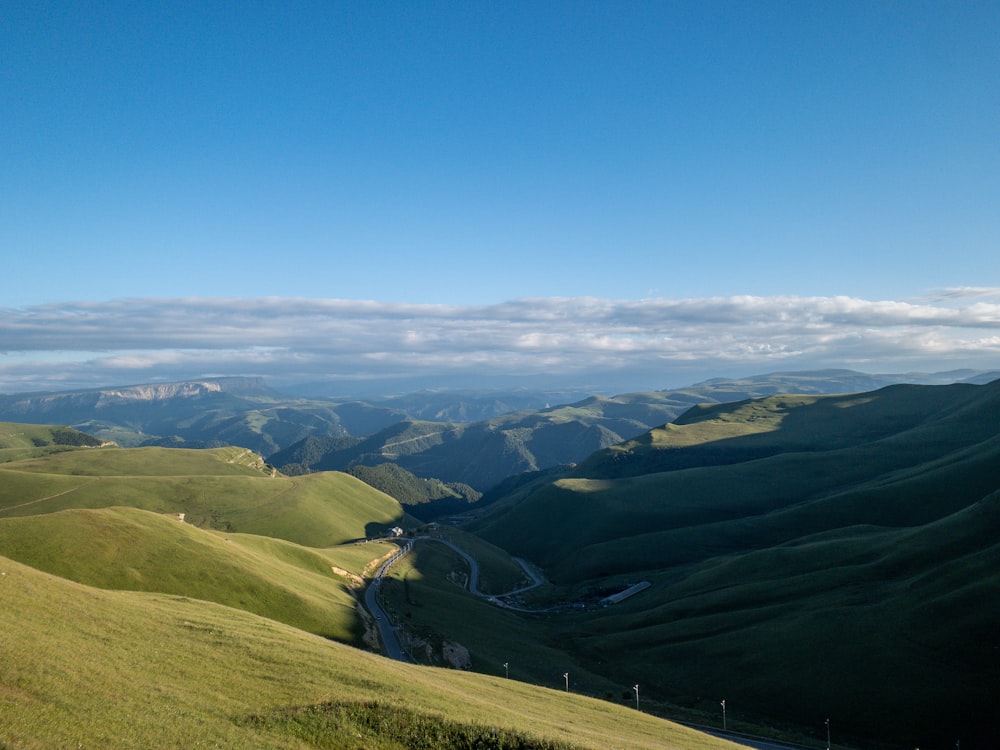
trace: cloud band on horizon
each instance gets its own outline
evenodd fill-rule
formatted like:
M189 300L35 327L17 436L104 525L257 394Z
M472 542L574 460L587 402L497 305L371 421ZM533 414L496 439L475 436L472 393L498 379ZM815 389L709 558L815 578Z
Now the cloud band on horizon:
M537 298L480 306L390 303L336 299L231 298L126 299L103 302L76 302L0 309L0 389L4 392L69 388L219 375L259 375L284 383L330 378L359 379L395 378L410 374L452 376L565 374L568 378L600 373L671 379L670 372L714 373L781 368L849 367L872 370L967 367L996 368L1000 353L1000 289L966 288L944 291L916 302L874 301L848 297L742 296L693 299L651 299L627 301L592 298Z

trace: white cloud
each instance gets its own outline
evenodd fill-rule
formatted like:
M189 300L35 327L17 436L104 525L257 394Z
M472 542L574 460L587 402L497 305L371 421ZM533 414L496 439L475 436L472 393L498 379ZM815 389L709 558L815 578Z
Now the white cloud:
M369 301L260 298L129 299L0 309L0 391L98 385L227 374L259 374L281 383L325 378L475 375L580 375L610 373L659 378L652 388L676 383L672 370L710 375L737 370L742 374L777 368L849 367L882 372L967 366L991 369L1000 366L1000 304L989 301L998 289L949 290L917 302L833 297L733 297L623 301L593 298L522 299L488 306L418 305Z

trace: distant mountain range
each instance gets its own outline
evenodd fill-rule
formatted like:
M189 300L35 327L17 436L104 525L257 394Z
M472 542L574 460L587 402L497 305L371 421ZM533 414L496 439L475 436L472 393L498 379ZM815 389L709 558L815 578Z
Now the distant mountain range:
M731 402L778 393L824 394L873 390L894 383L915 381L942 382L971 379L989 379L988 375L966 371L928 375L868 375L845 369L794 373L777 373L736 380L717 379L676 390L625 394L612 397L592 396L571 404L521 411L474 423L435 422L406 418L362 439L349 440L311 436L268 459L285 472L345 470L353 466L391 462L421 477L468 484L482 493L510 476L582 461L592 454L671 421L697 404ZM419 393L406 400L411 404L419 405Z
M212 378L174 383L125 386L79 391L0 395L0 420L45 424L63 424L123 446L213 447L235 444L250 448L290 474L392 462L422 478L465 484L483 492L509 476L582 461L593 452L636 436L674 419L695 404L728 402L777 393L827 393L867 391L893 383L984 382L1000 374L964 371L930 374L870 375L847 369L790 373L775 373L740 379L715 379L681 389L628 394L611 397L589 396L568 404L552 404L552 398L577 394L551 390L428 391L364 401L288 397L268 387L261 378Z
M394 419L401 413L376 404L281 400L259 382L175 384L171 388L94 396L90 409L126 409L130 400L156 414L184 404L189 420L161 422L182 429L198 422L198 405L271 430L294 401L298 421L317 403L341 432L297 441L303 472L336 456L356 477L333 472L285 476L243 447L196 451L147 447L123 452L62 428L6 423L0 431L0 554L91 586L169 593L171 608L205 598L352 643L362 639L353 597L345 589L329 599L329 576L370 575L371 545L343 543L419 523L407 511L474 506L478 516L458 531L443 524L434 532L458 536L497 581L522 575L511 554L545 575L543 584L502 608L459 587L468 569L444 544L420 543L382 593L395 597L398 627L435 644L459 639L474 670L504 676L509 662L519 682L571 687L614 701L632 701L629 686L642 686L642 698L712 723L724 698L731 718L816 734L830 718L840 745L992 748L1000 729L993 709L1000 694L1000 381L985 374L951 373L968 382L945 385L894 384L858 391L870 376L837 370L707 382L685 389L599 398L465 424L401 419L366 436L350 435L343 424ZM436 477L468 466L501 478L479 504L470 483L420 478L411 465ZM637 432L571 461L560 461L562 446L583 450L630 429ZM607 606L606 596L639 583L642 593ZM6 617L44 596L18 597ZM540 468L501 477L509 466Z

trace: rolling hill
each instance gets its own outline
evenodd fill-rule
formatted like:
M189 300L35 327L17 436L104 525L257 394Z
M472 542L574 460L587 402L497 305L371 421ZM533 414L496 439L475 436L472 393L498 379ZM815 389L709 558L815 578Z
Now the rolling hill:
M312 470L343 470L358 464L371 466L391 462L420 477L464 483L483 493L510 476L581 462L593 453L635 437L671 421L697 404L730 402L779 393L822 394L869 390L907 379L944 380L974 376L971 372L944 373L938 376L868 375L846 369L795 373L777 373L736 380L719 379L676 390L624 394L612 397L592 396L575 403L516 412L474 423L451 423L407 418L364 438L346 439L309 437L267 458L275 465L296 473Z
M573 391L487 390L432 390L367 400L300 398L278 393L258 378L218 378L61 392L0 395L0 419L23 423L71 425L103 441L113 441L124 447L151 446L200 448L241 445L296 474L392 461L422 477L469 484L481 492L512 474L578 462L596 450L639 435L673 419L694 404L727 402L776 393L838 393L871 390L891 383L981 380L985 374L969 371L933 374L870 375L846 370L775 373L739 379L717 379L679 389L604 397L592 396L567 404L557 399L576 395ZM432 439L413 441L400 450L396 443L405 431L410 439L423 432Z
M0 652L0 741L6 747L27 749L82 747L128 748L155 747L304 748L394 750L401 747L473 746L489 750L514 747L559 750L618 748L696 750L737 746L635 711L522 683L449 670L422 668L388 660L239 609L174 595L100 590L50 575L0 556L0 626L5 646Z
M346 570L329 550L313 549L276 539L264 546L260 537L203 530L166 515L125 507L90 510L69 510L35 516L0 520L0 554L30 566L73 581L107 589L157 592L216 602L241 609L326 637L360 646L362 633L350 580L333 572L334 568ZM375 558L377 546L367 552ZM382 553L389 554L389 545L385 545Z
M329 472L291 478L275 474L257 454L243 448L191 449L106 447L68 451L0 464L0 518L37 515L71 509L94 509L123 506L176 515L183 512L187 523L200 527L274 537L313 547L329 546L377 534L407 520L398 502L349 475Z
M204 450L92 447L68 429L5 424L0 434L2 457L0 499L0 747L138 747L371 748L375 750L453 746L571 750L586 748L724 748L729 744L638 712L520 682L402 664L343 644L371 644L356 598L365 575L396 546L390 543L339 544L365 530L406 519L398 503L350 476L317 474L292 480L277 476L252 452L239 448ZM495 568L518 569L508 560ZM54 454L53 436L64 439Z
M430 521L444 515L462 512L481 498L481 493L466 485L456 483L446 484L439 480L420 478L393 463L384 463L374 466L356 465L348 468L345 472L359 479L399 501L410 514L424 521Z
M582 663L604 663L603 673L620 681L636 679L686 705L707 706L715 695L763 716L815 725L831 714L843 731L903 747L939 743L984 747L1000 733L992 712L1000 682L1000 430L1000 380L986 385L896 386L849 396L782 396L694 408L671 424L596 454L575 469L493 504L491 514L471 529L506 550L539 563L568 596L587 603L587 592L644 580L652 584L644 593L617 605L561 615L559 638Z

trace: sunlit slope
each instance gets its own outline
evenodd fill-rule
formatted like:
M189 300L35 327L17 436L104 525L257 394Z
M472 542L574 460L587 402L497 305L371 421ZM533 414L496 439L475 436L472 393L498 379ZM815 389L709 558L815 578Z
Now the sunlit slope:
M515 412L481 422L466 424L450 424L409 419L390 426L350 446L334 447L327 451L318 450L318 440L308 440L268 458L277 466L304 463L315 469L342 470L357 463L372 465L390 461L421 477L434 477L447 482L462 482L483 491L512 475L581 460L589 454L669 420L694 403L690 398L675 399L668 394L625 394L614 398L592 397L575 404Z
M0 558L0 627L5 645L0 651L0 737L6 745L19 748L98 747L114 748L220 746L234 748L398 748L383 729L350 718L311 735L302 733L302 723L283 719L291 708L313 706L321 715L329 703L353 706L364 718L373 702L408 716L429 717L432 722L499 727L579 748L719 748L732 746L631 710L522 683L459 672L413 667L361 652L244 611L168 595L104 591L73 583Z
M554 578L569 581L689 563L720 554L773 546L808 535L861 524L909 526L932 522L982 499L1000 486L1000 381L986 386L895 386L867 394L838 397L774 397L755 402L700 409L643 438L595 455L573 476L546 484L516 504L503 504L478 529L489 541L545 565Z
M731 464L796 451L817 452L867 444L900 436L911 444L924 437L961 441L963 436L954 434L972 429L975 435L991 434L990 409L979 403L985 396L980 387L971 385L939 386L912 386L900 385L866 393L834 396L800 395L780 395L729 404L696 405L669 424L595 454L581 465L578 475L597 478L632 476L693 467Z
M363 537L402 521L404 512L396 501L352 477L338 473L322 473L292 478L272 474L256 454L241 448L190 450L155 448L120 449L102 448L62 453L0 465L0 518L49 513L65 509L129 506L161 513L184 513L187 522L197 526L276 537L313 547L324 547Z
M48 425L38 425L4 422L0 422L0 463L46 455L53 452L58 452L80 448L91 448L101 446L101 441L89 435L67 427Z
M335 555L278 540L203 530L178 521L175 517L118 507L94 510L70 510L37 516L0 520L0 554L52 574L102 588L169 593L226 604L293 625L307 631L346 642L360 643L359 623L348 579L336 573ZM364 545L368 560L388 552L379 545Z

